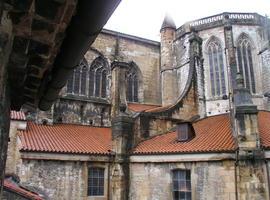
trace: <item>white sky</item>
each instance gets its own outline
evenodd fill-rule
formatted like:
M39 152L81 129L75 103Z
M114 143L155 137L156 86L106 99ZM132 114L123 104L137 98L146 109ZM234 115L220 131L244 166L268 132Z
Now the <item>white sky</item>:
M186 22L224 12L257 12L258 14L270 16L270 0L199 0L122 0L122 1L104 28L141 37L159 41L159 31L165 15L167 12L174 20L177 28Z

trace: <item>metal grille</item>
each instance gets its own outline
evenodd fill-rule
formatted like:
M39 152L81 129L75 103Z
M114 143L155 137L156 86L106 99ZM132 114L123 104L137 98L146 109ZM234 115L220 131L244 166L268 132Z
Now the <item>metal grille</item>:
M88 171L88 196L103 196L104 194L104 168L89 168Z

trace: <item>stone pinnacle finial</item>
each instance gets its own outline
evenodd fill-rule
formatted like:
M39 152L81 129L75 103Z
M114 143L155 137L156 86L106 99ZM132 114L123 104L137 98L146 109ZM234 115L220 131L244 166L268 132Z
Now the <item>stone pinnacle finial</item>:
M238 72L236 77L237 87L238 88L243 88L244 86L244 80L242 74L239 72Z
M125 113L126 112L126 108L127 108L125 104L124 103L120 103L119 108L120 112Z
M173 19L169 16L171 15L166 14L164 19L160 30L167 28L176 29L176 26Z

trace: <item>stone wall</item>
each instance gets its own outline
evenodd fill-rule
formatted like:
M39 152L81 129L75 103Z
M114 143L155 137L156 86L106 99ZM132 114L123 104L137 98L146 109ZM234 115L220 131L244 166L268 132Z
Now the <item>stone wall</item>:
M25 121L13 120L12 119L10 123L9 136L8 148L5 173L13 174L14 173L15 175L19 162L20 157L19 148L19 144L18 146L19 140L17 136L18 132L18 130L25 130L26 128L27 122Z
M93 102L85 100L78 100L80 99L75 100L67 98L62 98L55 104L54 109L54 116L55 122L70 123L81 124L99 126L109 126L111 125L110 118L110 105L107 103L97 102Z
M45 193L50 199L65 200L103 200L107 199L107 164L92 163L76 161L61 161L39 160L22 160L20 167L17 172L20 177L22 184L30 186L37 188ZM87 196L87 190L88 168L90 166L101 166L105 168L105 187L104 189L105 193L103 197L93 197Z
M263 93L270 92L270 48L268 48L268 49L262 52L261 56L263 69L263 73L262 82L264 83L263 86Z
M263 85L263 94L265 95L264 102L264 109L266 110L270 110L270 47L266 48L261 54L263 73L262 79Z
M172 192L172 169L187 169L191 170L192 199L201 200L210 200L214 199L225 200L235 200L235 186L234 163L233 161L222 161L212 162L208 162L164 163L131 163L131 180L130 199L135 200L166 200L173 199Z
M203 41L202 45L202 49L204 60L203 66L204 68L204 81L205 89L204 87L205 92L206 106L206 115L208 116L215 115L227 112L229 111L229 104L228 100L224 100L223 101L221 97L212 97L211 92L210 73L208 56L207 51L207 47L208 43L211 39L213 37L217 38L220 42L223 50L225 49L224 31L224 27L216 27L218 28L214 28L206 30L200 31L199 34ZM225 51L223 51L223 58L225 70L224 76L225 74L226 93L228 94L229 93L228 82L227 59L225 53Z
M143 97L140 100L145 103L152 103L157 104L161 103L159 70L160 64L160 48L158 42L149 41L145 39L141 39L134 36L130 36L112 31L108 31L104 30L98 37L91 47L99 52L108 60L109 64L114 61L116 52L123 62L129 62L134 61L139 68L142 74L142 78L143 90L141 96ZM89 64L92 62L91 57L87 55L91 52L86 52L86 58ZM88 51L92 51L91 49Z

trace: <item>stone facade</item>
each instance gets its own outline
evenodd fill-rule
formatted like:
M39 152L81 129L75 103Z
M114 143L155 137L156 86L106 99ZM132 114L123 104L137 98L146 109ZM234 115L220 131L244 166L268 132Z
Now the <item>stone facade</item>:
M76 161L60 161L38 160L23 160L18 174L20 175L21 182L25 184L33 187L38 188L44 192L50 199L64 200L68 199L89 200L103 200L107 199L107 192L108 194L107 185L108 181L107 176L107 164L86 162ZM97 166L105 168L105 194L103 198L98 197L96 198L92 197L88 197L87 193L87 189L88 167ZM46 179L46 181L43 180Z
M186 169L191 170L192 194L192 199L206 200L211 199L232 200L236 200L235 193L235 176L234 171L235 166L233 161L220 161L216 162L204 162L164 163L137 163L131 165L131 186L130 199L135 200L143 200L154 199L159 200L163 199L166 200L173 199L172 184L172 170L177 169Z
M102 58L108 70L106 76L107 84L104 90L105 97L89 95L90 84L86 85L86 94L68 92L68 86L64 87L59 98L50 110L45 112L39 111L29 113L28 118L42 124L52 126L56 123L80 124L90 126L112 126L112 136L110 156L95 156L85 159L84 155L68 155L52 152L27 152L13 153L18 150L16 135L17 124L12 124L10 138L11 147L7 170L16 173L20 176L23 183L36 187L44 191L50 199L115 200L160 200L173 199L173 191L172 170L177 169L191 170L191 191L192 199L210 200L219 199L230 200L269 199L268 191L269 181L268 173L270 165L266 164L270 157L260 146L258 124L258 110L269 110L270 73L269 68L269 47L264 45L266 39L262 36L263 28L261 21L263 17L253 13L247 14L225 13L218 15L190 22L176 29L171 22L164 23L161 30L161 43L104 29L85 55L86 67L90 67L97 58ZM177 124L185 122L192 123L197 120L209 116L218 115L230 112L232 133L238 147L232 152L195 152L188 154L175 153L158 155L132 155L132 149L141 142L176 129ZM253 62L256 92L252 92L244 86L243 80L237 79L240 64L235 47L239 40L243 35L250 39L252 49L250 58ZM220 44L221 53L218 59L224 61L223 77L225 90L223 94L213 95L211 63L216 62L220 65L221 61L210 61L208 47L212 40ZM126 94L127 86L127 72L130 67L137 69L138 89L138 103L161 105L156 108L139 112L131 112L128 107ZM87 170L89 166L99 166L105 169L105 191L103 196L88 196L87 192L88 174ZM85 81L90 82L91 78L87 76Z

